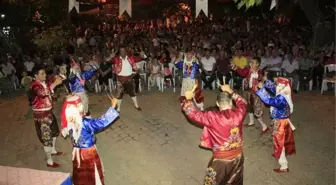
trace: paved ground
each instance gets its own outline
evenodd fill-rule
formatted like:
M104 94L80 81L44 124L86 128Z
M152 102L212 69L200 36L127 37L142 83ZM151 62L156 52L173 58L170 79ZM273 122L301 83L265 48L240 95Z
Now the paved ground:
M152 92L139 96L139 102L143 109L142 113L134 111L130 98L126 94L122 106L121 118L105 131L97 134L98 141L97 146L105 167L106 185L196 185L201 184L205 168L211 155L209 151L201 150L198 146L201 129L189 124L181 113L178 101L178 93L166 92ZM249 128L244 130L245 174L245 184L250 185L330 185L335 184L335 97L331 94L321 95L316 92L305 92L294 96L295 110L291 120L297 127L295 135L297 150L297 155L289 157L290 174L275 174L271 170L278 165L271 156L272 148L272 142L270 134L260 138L259 134L260 128ZM26 96L20 96L10 100L0 100L0 108L2 121L0 125L0 165L5 165L46 170L50 170L45 165L45 159L43 149L36 136L33 122L28 107ZM63 166L57 171L71 172L71 145L69 139L59 138L57 148L66 154L54 159ZM107 109L109 100L103 95L94 95L90 97L93 116L99 116ZM212 106L215 100L215 92L205 92L206 106ZM56 104L55 113L59 118L60 112L60 104ZM269 123L268 112L265 116L265 121Z

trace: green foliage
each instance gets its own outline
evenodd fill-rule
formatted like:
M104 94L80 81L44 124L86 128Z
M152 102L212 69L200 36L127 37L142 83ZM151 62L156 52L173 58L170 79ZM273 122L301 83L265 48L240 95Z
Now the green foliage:
M39 49L43 50L48 51L59 48L61 46L65 43L66 43L68 39L69 33L63 30L61 26L53 26L55 27L50 27L44 30L40 33L35 35L35 36L32 41L36 44Z
M233 0L236 4L237 2L237 8L240 9L245 6L246 7L246 11L247 10L252 7L255 6L259 6L261 4L263 0Z

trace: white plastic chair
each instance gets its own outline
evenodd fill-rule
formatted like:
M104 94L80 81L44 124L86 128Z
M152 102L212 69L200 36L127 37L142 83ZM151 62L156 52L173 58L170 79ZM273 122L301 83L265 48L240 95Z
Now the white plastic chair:
M137 66L140 70L140 74L139 72L140 77L139 82L139 90L141 93L142 89L141 76L144 80L145 83L147 80L147 71L146 73L147 66L147 62L143 60L141 61L136 63Z
M95 92L97 93L101 92L101 87L99 83L99 80L95 80Z
M293 86L294 79L292 78L288 78L290 82L292 87L293 87L292 84ZM299 87L300 83L298 80L297 87L296 85L295 90L299 91Z
M172 80L174 81L171 81L171 79L166 79L169 83L170 87L173 87L173 92L176 92L175 83L175 65L171 63L169 63L169 68L172 73ZM163 77L161 80L161 88L160 86L162 93L165 87L166 88L165 84L165 80ZM164 69L163 64L162 66L162 72Z
M242 81L242 89L244 92L245 88L245 83L248 83L246 78L245 77Z
M109 91L112 92L114 88L115 88L113 79L111 77L109 80L108 78Z
M332 83L334 84L335 94L336 96L336 89L335 85L336 81L335 78L329 78L326 76L327 72L328 69L328 72L335 72L336 70L336 64L328 64L330 65L325 65L324 68L324 74L321 87L321 94L323 94L323 91L327 90L327 85L328 83Z

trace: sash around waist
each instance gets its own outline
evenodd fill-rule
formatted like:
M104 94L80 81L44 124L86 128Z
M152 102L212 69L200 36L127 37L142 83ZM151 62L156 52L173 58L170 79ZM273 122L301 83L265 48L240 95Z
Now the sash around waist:
M214 159L218 159L231 160L235 158L243 153L241 146L240 148L234 149L235 150L225 151L213 151L213 157Z
M132 75L128 76L117 76L117 80L122 81L127 81L132 79Z

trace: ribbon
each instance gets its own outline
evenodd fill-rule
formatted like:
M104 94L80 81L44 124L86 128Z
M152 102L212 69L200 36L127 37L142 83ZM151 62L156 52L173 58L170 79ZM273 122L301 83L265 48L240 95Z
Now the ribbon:
M120 0L119 3L119 16L123 16L122 15L126 10L126 14L127 12L129 16L132 17L132 0Z
M196 0L196 19L201 11L202 9L204 13L208 18L208 0Z
M78 14L79 12L79 2L76 2L76 0L69 0L68 12L71 12L72 9L75 8Z

